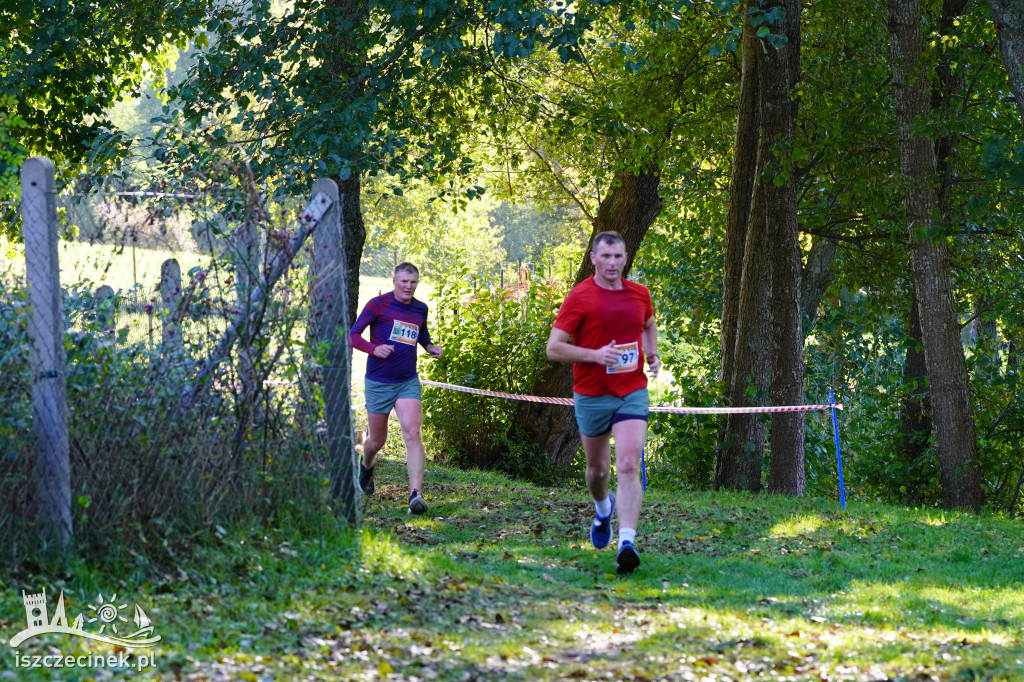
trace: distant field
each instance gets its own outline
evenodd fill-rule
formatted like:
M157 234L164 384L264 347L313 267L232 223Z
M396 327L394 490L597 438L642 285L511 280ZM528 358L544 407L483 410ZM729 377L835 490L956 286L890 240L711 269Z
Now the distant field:
M133 249L113 245L93 244L78 242L64 242L59 245L58 259L61 267L61 282L65 285L86 281L98 286L106 284L117 290L127 291L140 283L146 291L153 291L159 283L161 267L166 260L172 258L177 260L184 276L191 268L207 264L210 258L198 253L137 248ZM391 290L391 278L360 276L359 309L372 297ZM0 256L0 276L16 280L25 276L25 266L23 257L10 261ZM417 293L417 297L429 303L430 286L422 285Z
M61 242L58 247L58 259L61 269L61 282L66 285L86 281L93 283L97 287L105 283L115 290L127 291L139 283L147 290L153 290L159 282L162 263L171 257L177 259L183 275L191 268L203 264L207 259L203 255L189 252L176 252L101 244L90 244L82 242ZM20 258L13 261L0 260L0 273L7 271L12 278L24 278L25 270L24 260Z
M89 281L93 290L102 284L107 284L117 291L127 292L138 283L146 293L154 291L159 283L162 263L170 258L177 258L184 280L189 269L209 263L208 257L197 253L135 248L77 242L64 242L59 245L58 256L61 268L61 282L65 285ZM391 278L361 276L358 297L358 307L360 311L369 299L392 289ZM363 380L367 356L361 352L354 352L352 372L354 392L353 401L357 406L362 403ZM25 266L23 257L10 261L0 256L0 278L16 281L24 278ZM418 298L430 304L431 288L425 282L416 293Z

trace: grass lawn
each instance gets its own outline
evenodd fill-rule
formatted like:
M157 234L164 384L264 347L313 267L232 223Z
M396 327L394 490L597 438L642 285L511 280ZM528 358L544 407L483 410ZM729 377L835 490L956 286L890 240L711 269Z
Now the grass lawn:
M649 490L638 541L643 563L633 576L615 575L613 549L594 550L585 539L593 508L580 488L538 488L495 475L429 466L425 485L430 511L421 517L407 515L404 463L392 457L379 466L376 496L365 500L363 530L301 539L264 533L225 537L221 548L180 551L178 565L157 570L143 565L45 576L25 569L3 577L0 624L6 640L25 625L21 591L46 587L52 605L63 588L69 619L104 594L144 606L162 640L155 648L156 665L141 672L64 670L59 679L264 680L916 680L1024 680L1024 552L1019 521L926 509L914 510L851 502L844 513L834 500ZM29 640L17 650L22 654L101 652L110 647L70 636L49 634ZM0 679L58 679L47 672L14 668L13 649L0 646Z

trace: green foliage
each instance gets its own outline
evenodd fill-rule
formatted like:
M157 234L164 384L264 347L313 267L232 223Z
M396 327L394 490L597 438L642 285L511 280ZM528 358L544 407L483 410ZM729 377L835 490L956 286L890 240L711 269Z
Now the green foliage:
M492 222L489 215L497 203L489 197L481 197L459 208L437 198L444 189L430 186L422 182L409 182L401 195L382 193L365 211L367 241L364 247L364 259L392 265L393 252L398 251L400 261L407 260L416 263L431 277L445 274L451 262L458 258L473 272L488 269L505 260L506 254L500 245L500 226ZM372 196L381 183L370 180L364 189L365 195ZM385 272L379 265L375 272Z
M649 233L636 257L632 276L651 290L659 329L659 353L669 381L659 380L651 386L652 404L710 406L719 404L721 392L718 376L718 337L723 249L721 225L724 221L722 197L709 191L697 198L698 183L692 183L689 189L694 195L694 201L671 205L665 212L662 219ZM702 489L711 485L714 468L715 446L718 421L711 416L690 416L656 413L651 415L647 455L648 475L653 486L675 488Z
M86 149L110 127L106 110L121 98L133 92L150 71L158 73L168 60L167 45L185 46L183 42L200 20L208 0L185 0L158 3L135 0L113 3L90 0L82 2L59 1L43 3L26 0L11 0L0 9L0 94L5 98L2 105L26 124L11 135L29 154L50 156L63 176L73 176L84 166Z
M18 460L30 433L32 415L29 397L32 381L29 366L28 307L25 289L8 287L0 277L0 374L4 379L0 384L0 403L6 407L0 412L0 466L7 466ZM1 505L0 516L6 511ZM4 504L10 504L6 498Z
M735 94L728 84L736 75L733 60L707 57L707 46L729 20L707 4L677 10L656 4L627 2L584 6L590 20L585 39L578 45L583 59L564 61L547 52L537 52L524 62L499 63L482 77L476 123L494 144L493 160L486 165L498 169L489 179L490 187L502 197L528 197L549 205L560 205L570 198L590 220L595 217L602 198L607 196L616 175L624 170L636 174L656 169L664 190L660 194L668 202L689 200L685 185L706 168L709 159L723 158L733 120L720 114L731 107Z
M931 465L927 471L911 470L903 455L899 438L902 365L906 340L903 322L898 312L891 309L878 297L838 290L827 299L826 309L807 341L805 378L807 402L828 403L828 389L834 389L836 402L846 405L838 414L846 493L849 499L896 501L905 497L906 486L928 486L919 490L923 499L936 499L937 463L933 451L924 457ZM838 495L838 467L830 415L817 414L808 417L806 459L807 489L810 494L833 497Z
M1024 439L1024 379L1019 362L1008 352L1010 344L1002 343L992 336L980 335L966 348L968 364L972 379L971 389L975 408L979 458L979 465L984 474L984 481L987 503L992 509L1019 516L1024 514L1024 454L1020 446Z
M547 251L556 246L574 246L572 258L576 259L585 246L590 234L590 227L582 218L578 211L567 205L559 205L547 210L532 202L516 204L507 200L499 202L491 211L490 219L501 228L502 244L509 261L535 261L544 258Z
M16 140L17 131L26 127L27 123L17 112L18 107L16 99L11 95L0 93L0 198L17 196L19 192L19 174L21 163L29 155L24 146ZM6 236L3 230L0 230L0 238ZM0 213L0 217L4 217L5 211Z
M648 486L672 490L700 490L710 488L713 481L718 421L714 416L698 415L693 416L665 413L652 413L648 422L649 426L645 454ZM678 350L660 350L662 361L680 369L694 365L698 367L680 375L668 386L656 386L651 392L651 405L694 406L708 406L716 403L721 388L703 376L703 363L709 359L683 358Z
M464 265L456 265L448 277L434 284L432 334L444 348L443 360L428 365L426 377L436 381L514 394L528 394L538 371L546 359L546 343L557 309L567 292L567 285L556 280L527 280L507 288L474 288L466 283L468 272ZM424 395L425 430L435 452L444 453L443 458L465 466L492 467L505 471L523 473L542 479L549 474L542 457L511 430L516 407L516 401L427 388Z
M577 52L579 37L589 24L566 5L554 7L526 3L509 6L440 0L413 5L395 0L382 2L303 0L285 5L260 1L223 6L206 18L209 40L188 80L171 93L183 106L183 116L191 125L221 130L224 142L244 146L257 178L286 177L292 180L323 173L345 179L366 174L451 179L469 174L476 164L466 151L469 110L456 94L463 83L475 83L495 57L515 60L545 46L567 59ZM458 188L453 183L451 191L471 199L480 192L476 187Z

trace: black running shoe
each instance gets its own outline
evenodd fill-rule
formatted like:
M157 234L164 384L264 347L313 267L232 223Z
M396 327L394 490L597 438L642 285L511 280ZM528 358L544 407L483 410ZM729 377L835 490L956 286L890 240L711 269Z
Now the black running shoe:
M359 486L363 494L368 495L372 495L375 489L373 475L376 466L367 468L360 462Z
M639 554L633 543L627 540L622 542L617 555L617 573L622 574L628 574L633 572L640 564L640 559Z

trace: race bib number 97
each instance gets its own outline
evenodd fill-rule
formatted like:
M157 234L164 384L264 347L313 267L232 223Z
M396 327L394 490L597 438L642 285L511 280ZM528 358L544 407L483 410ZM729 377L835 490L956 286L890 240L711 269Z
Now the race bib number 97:
M415 346L417 342L419 329L418 325L397 320L396 319L390 336L390 340L399 343Z
M606 368L607 374L620 374L632 372L636 370L639 364L639 349L637 341L632 343L616 345L615 347L619 354L617 359L615 365Z

